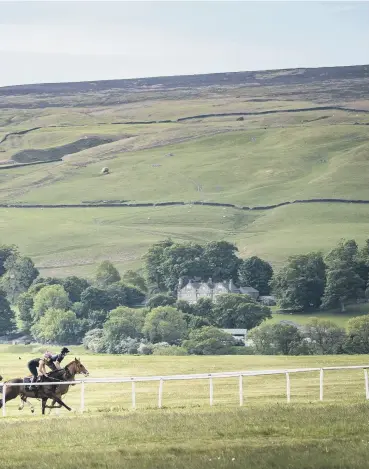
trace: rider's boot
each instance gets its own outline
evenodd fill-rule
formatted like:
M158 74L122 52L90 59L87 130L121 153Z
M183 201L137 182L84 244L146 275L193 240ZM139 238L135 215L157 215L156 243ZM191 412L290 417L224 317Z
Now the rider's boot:
M31 385L29 387L30 391L34 392L37 397L38 394L39 386L36 386L33 384L37 383L38 379L38 377L37 376L32 378Z

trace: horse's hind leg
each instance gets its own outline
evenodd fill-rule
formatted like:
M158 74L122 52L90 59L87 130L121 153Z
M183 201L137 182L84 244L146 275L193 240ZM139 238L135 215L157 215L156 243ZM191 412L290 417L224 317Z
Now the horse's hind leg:
M21 397L20 395L21 402L18 408L19 411L23 410L24 406L25 401L26 403L26 399L25 397L21 395Z
M24 403L28 403L26 404L31 407L31 412L34 413L35 409L33 405L27 400L27 397L23 396L22 395L21 400L22 402L20 406L19 405L19 410L23 410L24 406Z
M3 407L4 399L6 403L7 402L16 398L19 394L19 390L14 386L14 387L10 389L9 385L7 385L6 392L5 396L3 393L3 397L4 398L0 399L0 407L1 409Z
M49 408L49 414L50 414L52 409L55 408L60 408L61 406L56 407L55 404L55 403L56 402L54 398L51 404L51 406L44 406L48 408Z

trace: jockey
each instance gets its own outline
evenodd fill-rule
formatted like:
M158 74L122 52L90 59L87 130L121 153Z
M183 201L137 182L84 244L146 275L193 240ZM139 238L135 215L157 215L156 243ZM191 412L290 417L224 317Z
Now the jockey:
M61 368L60 364L68 353L70 353L70 351L67 347L63 347L60 353L55 355L52 355L52 365L54 365L56 370L57 369L60 370Z
M68 348L63 347L60 353L55 355L48 351L44 354L42 358L31 359L28 363L28 368L30 372L31 372L33 376L32 383L36 382L39 376L47 376L46 365L53 371L61 369L60 363L64 358L66 354L70 352Z

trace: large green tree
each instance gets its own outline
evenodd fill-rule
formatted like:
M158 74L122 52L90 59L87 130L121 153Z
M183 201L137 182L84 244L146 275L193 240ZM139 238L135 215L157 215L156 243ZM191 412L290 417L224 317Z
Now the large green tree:
M325 258L325 262L327 267L326 274L327 279L322 304L322 308L332 308L340 306L341 312L345 312L345 304L350 301L353 301L364 296L365 287L365 283L358 273L358 248L357 243L353 240L341 241L336 248L330 251Z
M123 337L139 338L143 337L142 331L145 319L145 312L141 309L133 309L126 307L118 307L110 312L108 318L103 327L105 337L108 342L119 342Z
M34 322L35 321L39 320L45 313L48 309L64 310L64 311L68 309L70 305L69 297L67 293L64 288L60 285L50 285L44 287L38 292L34 298L33 313Z
M232 279L236 281L240 260L237 256L237 248L234 244L224 241L215 241L202 245L191 242L187 243L175 243L170 240L167 240L153 245L145 256L145 266L149 285L160 291L176 291L179 278L188 279L188 278L199 277L205 280L210 277L215 281Z
M204 249L201 245L193 243L189 243L185 244L174 244L165 248L163 252L162 261L159 271L163 279L163 283L166 289L172 292L176 291L178 284L179 277L189 278L196 277L203 277L205 272L207 271L207 265L203 257Z
M33 325L31 331L35 339L45 342L55 342L61 344L79 343L79 342L83 336L83 323L78 320L74 312L70 311L66 311L62 309L50 308L45 313L40 319L40 320Z
M289 258L286 264L276 273L274 273L271 284L272 289L277 298L281 308L296 311L304 311L310 308L316 308L320 306L325 286L325 266L323 258L320 253L309 253L311 254L293 256Z
M258 303L251 299L248 295L232 294L225 294L219 296L213 308L213 319L219 327L228 328L240 328L251 329L261 324L266 319L271 317L271 312L269 308Z
M0 335L6 334L12 331L15 325L14 314L10 307L10 305L7 299L4 291L0 289Z
M187 324L182 313L170 306L165 306L163 307L159 307L152 310L146 315L143 332L151 342L167 342L171 344L174 344L184 337L187 331Z
M299 354L304 350L302 341L303 339L301 334L296 326L288 324L266 324L256 328L250 332L249 338L252 339L256 353L266 355L277 355L281 354L286 355L294 355Z
M193 314L198 315L196 316L204 317L210 320L212 320L213 316L213 311L214 305L211 299L207 297L202 297L197 300L196 304L193 305Z
M342 353L346 336L345 330L333 322L329 320L315 318L311 318L305 326L304 329L304 334L310 341L310 348L313 354L333 354Z
M160 293L153 295L147 302L147 306L148 306L150 310L156 308L160 306L172 306L176 301L175 297L174 296L162 293Z
M212 241L205 244L203 257L204 259L203 265L204 267L204 271L201 276L211 277L215 282L231 279L237 282L238 270L241 260L237 255L238 249L235 245L226 241Z
M68 293L70 301L74 303L81 301L81 295L83 291L87 289L90 285L86 279L75 276L69 276L61 280L62 284L66 292Z
M365 315L351 318L348 322L347 340L345 346L345 350L347 353L360 354L369 354L369 315Z
M6 271L1 279L1 286L5 291L10 302L14 304L20 294L28 290L34 280L35 280L39 273L30 257L23 257L16 255L12 255L7 258L4 265Z
M19 254L18 248L16 246L12 245L0 245L0 277L5 274L6 270L5 265L6 262L9 257L17 257Z
M144 277L137 272L132 270L128 270L123 274L122 281L124 284L129 285L135 287L143 292L147 292L147 287L146 282Z
M147 252L144 257L145 263L145 268L148 284L149 290L166 291L165 279L162 272L161 266L163 262L164 258L164 252L166 248L171 246L174 244L172 240L167 239L152 245Z
M269 284L272 278L273 274L273 270L270 264L256 256L254 256L241 261L238 271L239 283L245 286L250 286L258 290L261 295L270 295L270 286Z
M26 292L19 295L16 303L17 307L16 316L17 327L19 331L27 333L29 332L34 320L33 313L34 300L32 295L30 293Z
M81 305L82 305L80 314L84 317L87 317L90 311L108 311L112 309L117 306L112 300L109 296L108 291L91 286L84 290L81 294Z
M110 285L114 283L119 282L121 279L119 272L111 262L107 260L101 262L97 269L96 275L95 280L96 278L96 285L101 288L105 288Z

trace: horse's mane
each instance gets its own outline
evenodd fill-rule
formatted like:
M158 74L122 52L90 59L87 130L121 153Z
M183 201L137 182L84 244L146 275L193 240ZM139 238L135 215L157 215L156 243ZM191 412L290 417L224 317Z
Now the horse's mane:
M79 360L72 360L71 362L64 366L66 367L63 368L66 368L70 366L72 364L77 363L75 362Z
M59 370L60 369L52 370L52 371L47 374L49 375L56 374L67 370L69 366L77 362L75 361L77 360L74 360L72 361Z

